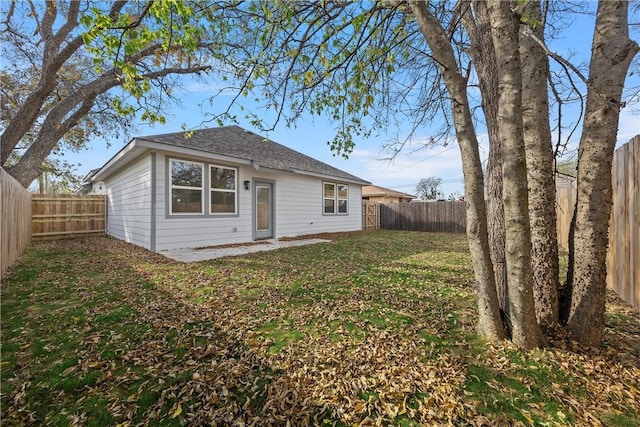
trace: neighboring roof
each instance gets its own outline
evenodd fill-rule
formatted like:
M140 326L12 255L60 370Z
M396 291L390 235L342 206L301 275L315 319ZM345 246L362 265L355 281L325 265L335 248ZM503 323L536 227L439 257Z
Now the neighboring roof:
M78 188L75 192L79 194L87 194L91 192L92 188L92 181L91 183L92 178L100 169L101 168L97 168L89 171L83 178L80 188Z
M378 186L374 185L368 185L362 187L362 196L365 197L388 196L392 197L407 198L413 199L417 198L417 196Z
M180 132L139 137L135 138L108 162L94 176L94 180L99 176L105 176L110 173L107 169L115 170L116 164L127 157L127 151L131 151L138 147L154 148L180 152L185 149L192 153L199 152L250 165L257 169L264 168L307 175L335 178L365 185L369 182L317 160L237 126L224 127L196 130L187 138L184 132Z
M561 172L556 171L555 174L557 179L558 178L569 180L575 180L577 179L576 176L568 174Z
M100 170L100 168L96 168L91 170L83 177L83 183L89 183L91 182L91 178Z

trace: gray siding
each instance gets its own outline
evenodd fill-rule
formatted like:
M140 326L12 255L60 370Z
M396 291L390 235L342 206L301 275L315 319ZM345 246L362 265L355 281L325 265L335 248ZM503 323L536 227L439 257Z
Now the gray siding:
M108 200L107 223L107 234L130 243L150 249L151 219L151 156L146 154L105 181L105 191Z
M165 153L157 153L156 182L156 251L180 248L199 247L215 245L248 242L252 240L251 191L245 191L242 187L242 181L250 179L246 174L247 168L238 167L239 187L237 194L239 200L238 215L213 217L207 216L191 216L182 217L178 215L170 216L168 211L167 188L168 182L167 158L182 158ZM206 167L213 162L209 160L199 159L192 159L195 161L205 163ZM228 166L237 167L237 165L228 164ZM214 164L222 164L215 160ZM205 205L205 212L209 209Z
M238 169L238 198L239 202L238 215L222 217L198 216L181 217L168 215L167 189L168 181L167 158L176 158L170 154L158 152L156 159L156 251L163 250L251 242L253 238L252 230L253 224L252 198L253 190L244 190L243 181L251 181L253 186L253 179L262 179L274 182L275 221L275 237L291 237L316 233L360 230L362 226L361 203L361 185L349 184L349 215L323 215L322 185L323 179L304 176L298 174L269 172L248 167L235 165ZM213 163L209 160L194 159L192 160L208 164Z
M361 198L361 185L348 184L349 196L348 215L323 215L323 182L341 182L337 180L324 179L297 175L289 175L281 174L276 180L276 229L277 237L292 237L309 234L332 232L352 231L362 229Z

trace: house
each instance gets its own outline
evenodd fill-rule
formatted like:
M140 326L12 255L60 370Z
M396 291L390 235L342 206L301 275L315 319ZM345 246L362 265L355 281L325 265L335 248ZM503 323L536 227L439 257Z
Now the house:
M90 170L82 179L81 186L74 193L81 194L92 194L99 193L103 190L100 186L92 184L92 178L99 169L98 168Z
M364 180L236 126L196 130L188 137L182 132L134 138L90 178L94 185L102 186L107 198L107 234L154 251L251 242L255 240L296 236L316 233L360 230L362 226L361 198L363 185L370 184Z
M385 203L398 202L411 202L412 200L417 198L417 196L374 185L367 185L362 188L362 198L369 201Z

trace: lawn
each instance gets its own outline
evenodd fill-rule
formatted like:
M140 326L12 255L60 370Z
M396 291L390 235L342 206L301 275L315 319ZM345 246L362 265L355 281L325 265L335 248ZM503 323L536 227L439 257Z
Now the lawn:
M331 235L332 242L190 264L179 263L122 242L103 237L35 243L2 282L1 425L262 425L589 425L640 426L640 317L610 294L604 345L599 349L583 349L559 336L546 348L521 353L507 343L487 344L474 333L475 309L474 282L464 235L379 231Z

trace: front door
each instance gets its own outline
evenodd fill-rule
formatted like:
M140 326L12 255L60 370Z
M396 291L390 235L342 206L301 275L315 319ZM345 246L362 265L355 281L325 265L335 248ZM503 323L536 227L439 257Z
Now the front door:
M255 182L255 199L254 203L255 221L254 220L255 226L254 232L255 239L267 239L273 237L273 184L265 182Z

